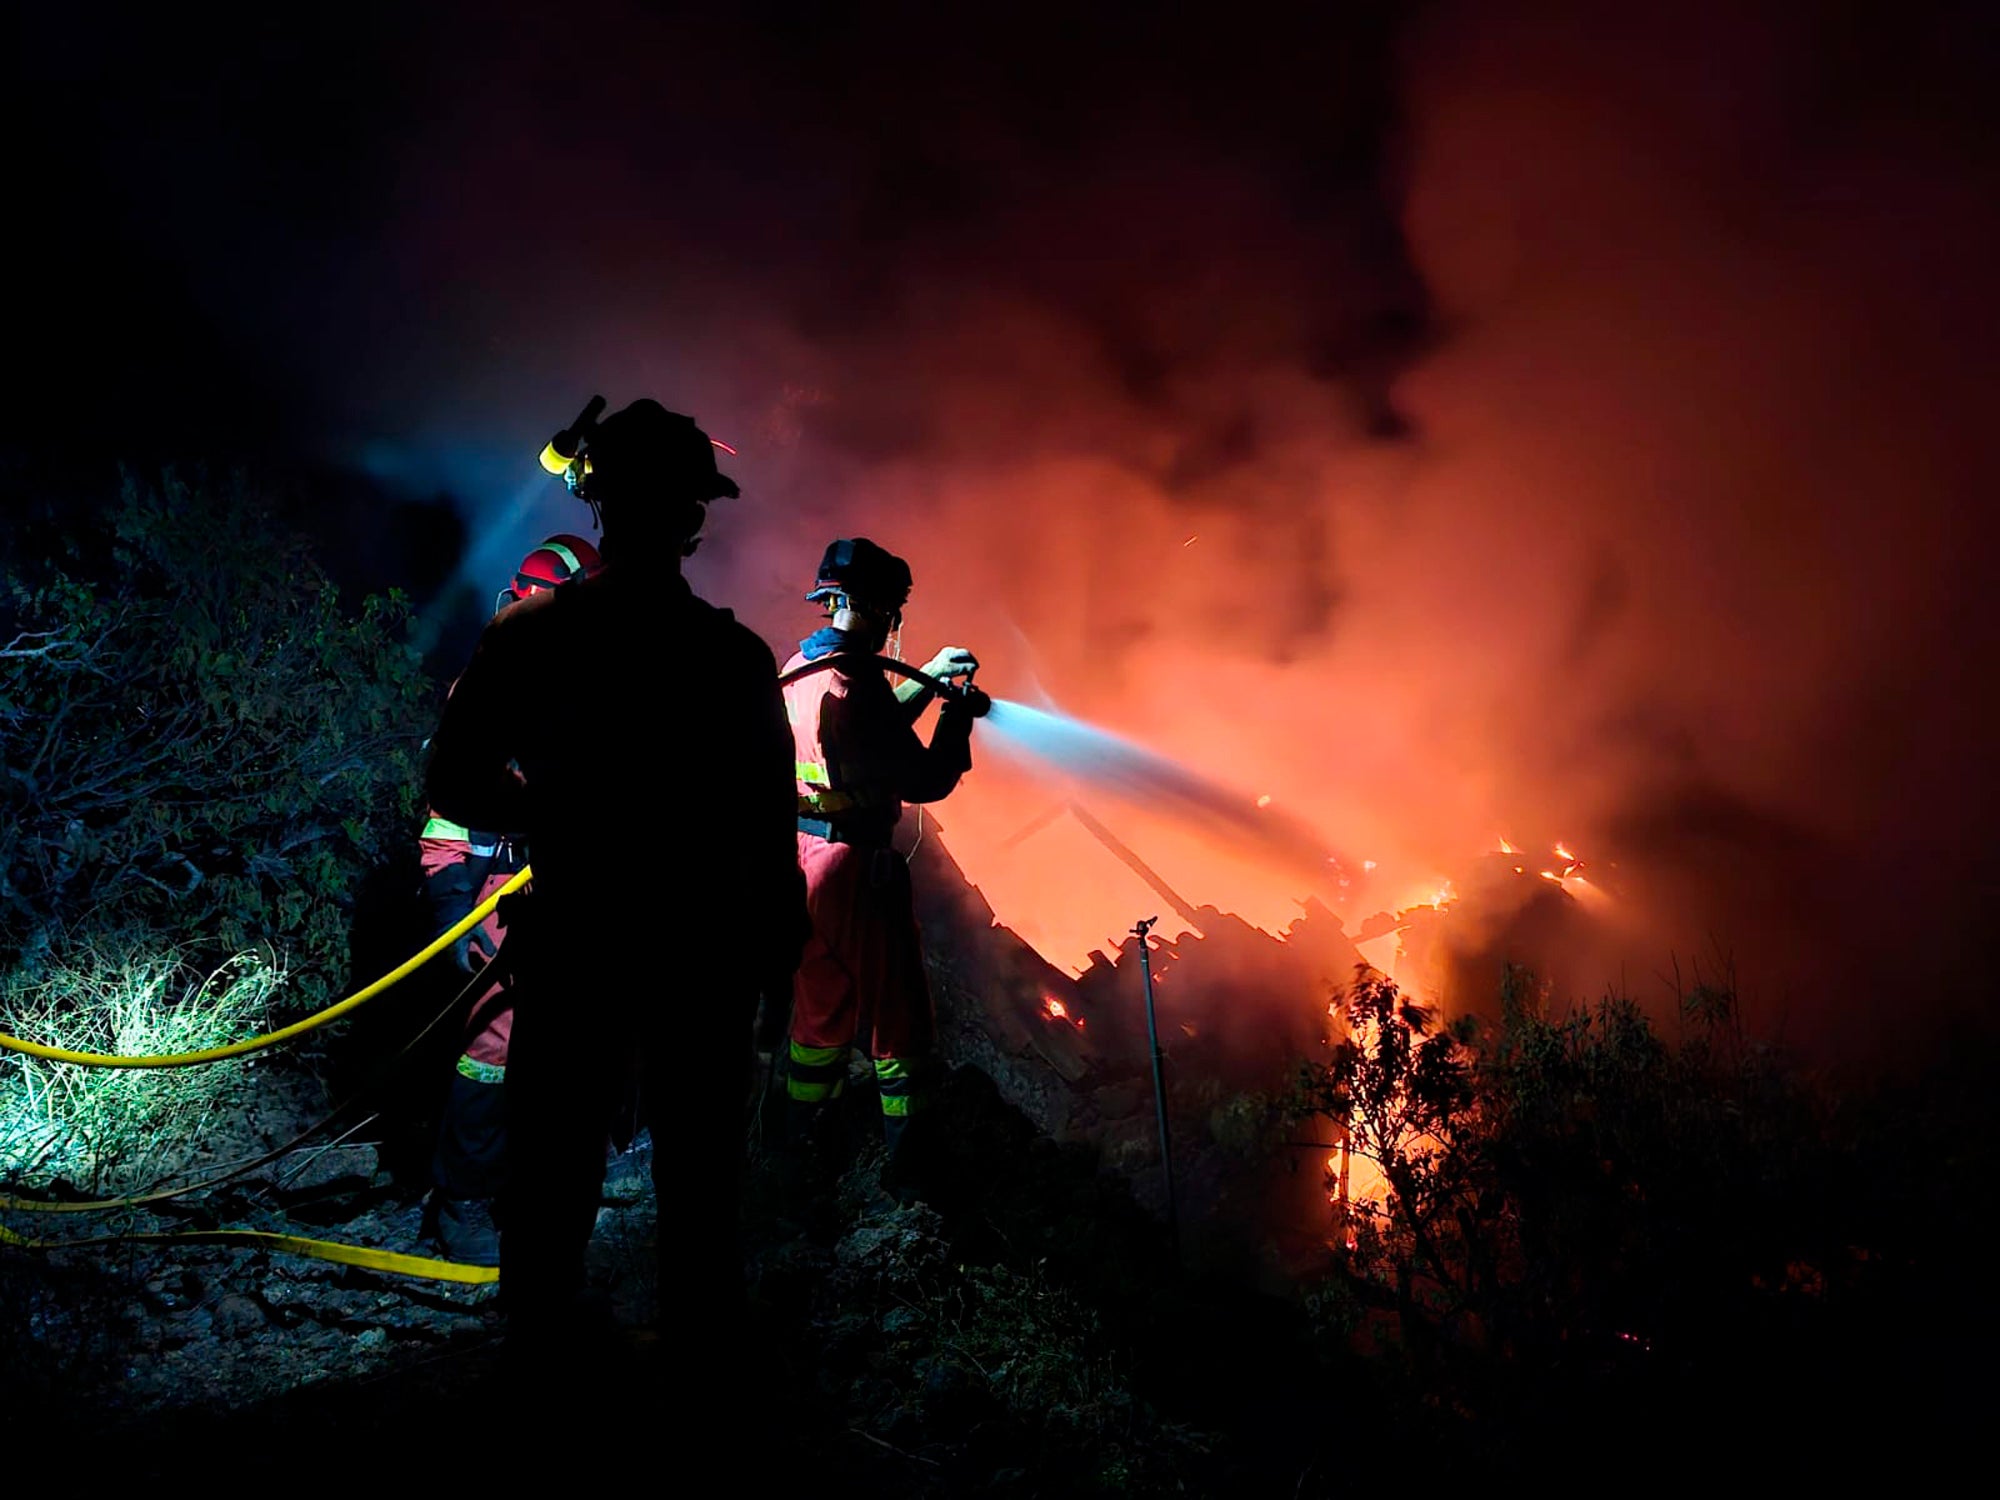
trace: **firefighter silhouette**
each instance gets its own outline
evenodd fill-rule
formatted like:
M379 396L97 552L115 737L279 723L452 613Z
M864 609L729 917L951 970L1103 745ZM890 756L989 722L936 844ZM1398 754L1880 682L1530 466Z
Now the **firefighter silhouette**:
M529 841L535 889L503 902L507 963L520 977L506 1078L506 1178L501 1201L501 1286L514 1332L560 1336L574 1327L602 1187L609 1127L630 1080L637 1078L654 1139L662 1284L729 1301L742 1295L735 1208L753 1015L759 992L788 986L807 928L797 855L791 742L770 649L750 630L692 593L678 562L694 550L709 501L738 494L697 424L644 399L596 423L600 399L544 455L602 521L602 569L504 609L487 627L446 706L431 746L426 793L439 816Z

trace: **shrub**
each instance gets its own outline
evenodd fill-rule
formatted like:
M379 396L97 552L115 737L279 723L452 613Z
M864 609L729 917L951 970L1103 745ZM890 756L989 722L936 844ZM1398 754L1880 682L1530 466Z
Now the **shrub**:
M1684 1005L1691 1029L1677 1046L1663 1042L1631 1001L1614 996L1592 1005L1555 1006L1524 972L1509 973L1499 1025L1445 1028L1378 975L1354 985L1339 1006L1348 1031L1330 1065L1306 1071L1302 1103L1344 1132L1352 1155L1378 1173L1379 1192L1346 1205L1335 1252L1337 1277L1313 1308L1324 1327L1392 1337L1429 1389L1498 1405L1542 1390L1605 1398L1622 1381L1710 1359L1710 1372L1729 1369L1734 1352L1786 1348L1802 1304L1834 1289L1821 1271L1877 1232L1866 1206L1842 1188L1847 1147L1816 1090L1778 1055L1741 1037L1726 987L1707 987Z
M195 942L214 957L271 942L299 969L299 1000L314 1003L342 983L349 911L358 878L409 833L417 794L416 757L430 714L431 690L409 641L409 611L400 596L372 597L351 613L301 542L278 527L245 482L190 481L170 473L155 485L128 482L120 501L99 517L64 522L10 568L0 595L0 961L36 978L65 937L164 952Z

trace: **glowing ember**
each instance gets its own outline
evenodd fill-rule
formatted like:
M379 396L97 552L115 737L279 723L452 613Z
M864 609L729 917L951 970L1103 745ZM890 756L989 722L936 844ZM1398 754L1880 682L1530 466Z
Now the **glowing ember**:
M1198 534L1194 535L1190 535L1182 544L1183 548L1190 546L1198 539Z
M1086 1018L1072 1015L1064 1002L1052 995L1044 995L1043 1002L1045 1015L1052 1020L1065 1021L1081 1030L1086 1028Z
M1498 838L1499 848L1500 852L1511 854L1519 852L1517 848L1510 843L1503 835Z
M1267 793L1259 796L1256 800L1256 805L1261 808L1269 806L1272 800L1271 795Z
M1538 872L1541 878L1559 883L1561 883L1561 876L1554 871L1545 869Z
M1572 865L1577 862L1576 857L1564 844L1559 843L1554 846L1554 853L1562 860Z

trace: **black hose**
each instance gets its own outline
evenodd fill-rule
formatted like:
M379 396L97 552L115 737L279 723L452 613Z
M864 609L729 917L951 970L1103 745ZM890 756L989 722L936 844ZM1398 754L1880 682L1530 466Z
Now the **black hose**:
M884 656L847 652L835 652L807 663L779 676L778 683L781 687L823 671L871 664L918 681L943 696L958 696L960 690L896 659Z
M919 682L943 698L976 705L983 701L990 707L990 698L983 692L970 686L955 686L893 658L863 653L834 652L780 675L777 683L781 688L809 676L823 671L872 665ZM982 717L985 710L975 707L974 717Z

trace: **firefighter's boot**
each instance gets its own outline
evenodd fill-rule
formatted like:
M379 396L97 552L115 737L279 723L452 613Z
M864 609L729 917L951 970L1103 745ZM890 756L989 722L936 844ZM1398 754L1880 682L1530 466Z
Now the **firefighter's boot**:
M500 1238L492 1199L453 1199L439 1195L434 1199L435 1235L445 1259L462 1264L497 1267L500 1262Z
M943 1180L938 1154L936 1121L930 1117L884 1116L885 1155L880 1178L881 1189L899 1204L906 1206L916 1202L933 1202Z

